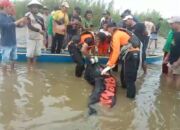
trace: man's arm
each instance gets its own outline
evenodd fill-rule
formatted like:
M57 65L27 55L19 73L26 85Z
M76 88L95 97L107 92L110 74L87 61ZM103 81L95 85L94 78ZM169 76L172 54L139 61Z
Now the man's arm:
M88 50L88 44L87 43L83 43L81 50L82 54L84 55L88 58L90 58L90 56Z
M17 25L13 22L7 23L5 20L5 16L4 18L1 14L0 17L0 27L3 28L15 27Z
M111 67L115 66L119 57L120 51L120 38L117 34L113 36L112 41L112 46L111 44L112 48L112 51L108 62L107 65Z
M180 57L177 61L172 64L172 67L175 68L179 67L180 65Z

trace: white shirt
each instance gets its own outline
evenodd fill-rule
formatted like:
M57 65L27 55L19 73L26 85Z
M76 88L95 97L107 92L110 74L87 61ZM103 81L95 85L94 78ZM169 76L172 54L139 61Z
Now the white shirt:
M31 21L31 25L36 28L42 31L42 26L37 22L35 18L31 12L27 12L29 13L26 13L25 17L26 15ZM42 35L38 32L33 31L28 28L28 38L32 40L41 40L42 39ZM36 14L41 17L39 14L40 13Z
M154 23L153 23L149 21L145 21L144 23L146 27L146 31L148 32L148 36L150 36L153 31L154 31L155 27Z

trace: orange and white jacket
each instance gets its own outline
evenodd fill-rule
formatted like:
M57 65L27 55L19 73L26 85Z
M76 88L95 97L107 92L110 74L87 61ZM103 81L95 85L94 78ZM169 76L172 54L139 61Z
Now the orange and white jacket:
M118 30L115 30L115 31L112 36L111 47L111 51L110 56L108 61L107 66L112 67L116 65L117 63L117 61L121 52L120 53L121 49L121 46L126 45L127 45L130 38L130 37L126 32Z

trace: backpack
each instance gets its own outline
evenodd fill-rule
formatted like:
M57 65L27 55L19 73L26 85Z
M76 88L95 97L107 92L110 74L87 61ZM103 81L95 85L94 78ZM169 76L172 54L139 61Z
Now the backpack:
M136 35L132 32L126 29L122 28L119 28L117 29L126 33L130 36L130 38L128 42L130 42L128 44L121 47L121 52L120 56L121 54L120 58L123 60L124 60L129 51L129 48L133 48L131 47L135 48L139 48L140 50L140 54L142 51L142 43Z
M117 29L126 33L130 36L129 43L130 44L131 44L133 48L140 48L141 44L141 42L137 36L132 32L126 29L122 28L119 28Z

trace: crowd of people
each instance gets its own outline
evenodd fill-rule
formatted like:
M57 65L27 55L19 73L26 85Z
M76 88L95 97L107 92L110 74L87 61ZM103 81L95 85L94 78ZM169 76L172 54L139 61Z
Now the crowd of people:
M135 84L137 77L138 69L143 68L145 74L147 73L146 56L147 48L151 48L152 41L155 41L155 48L157 48L158 33L160 29L162 18L159 19L160 22L156 25L152 22L152 19L148 19L143 22L139 21L136 17L132 15L130 10L126 10L122 13L121 18L122 20L118 23L114 22L109 11L105 11L102 15L99 25L99 30L93 24L93 10L87 10L82 18L82 12L80 7L75 7L71 15L68 14L69 5L68 2L64 2L60 5L54 8L52 12L45 6L43 6L38 0L33 0L27 4L28 11L24 17L16 21L14 20L15 12L14 5L8 0L2 0L0 3L0 23L1 41L2 58L3 70L7 70L7 66L10 62L12 70L14 67L14 63L17 58L16 49L17 51L16 36L16 27L22 27L26 26L28 30L27 49L27 56L29 68L31 68L36 62L36 58L41 55L41 49L43 48L50 49L52 54L60 54L66 49L68 49L72 57L77 64L75 74L78 78L82 76L87 64L94 64L99 60L94 55L96 54L109 57L108 63L107 63L105 68L101 72L102 76L107 74L107 73L118 65L120 60L122 65L120 80L121 78L122 87L127 88L127 98L135 98L136 92L136 88ZM171 75L170 77L176 80L177 86L180 86L180 34L180 17L173 17L168 21L172 29L169 34L164 50L165 54L163 65L163 73ZM84 62L88 59L88 63Z

